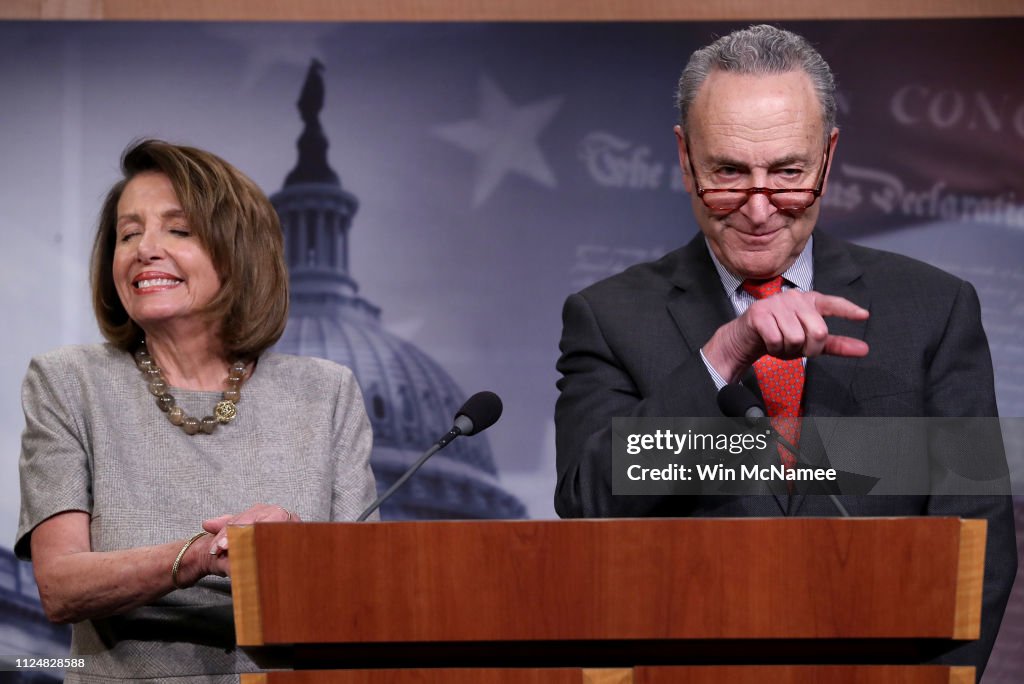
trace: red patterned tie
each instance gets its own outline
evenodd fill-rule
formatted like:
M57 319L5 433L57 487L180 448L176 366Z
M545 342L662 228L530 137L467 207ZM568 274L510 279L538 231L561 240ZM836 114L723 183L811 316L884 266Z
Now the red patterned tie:
M764 355L754 363L754 369L772 425L779 434L796 447L799 446L800 431L801 401L805 377L804 367L801 359L784 360L770 355ZM781 276L766 280L745 280L742 285L743 289L758 300L781 293L783 280ZM778 448L783 465L788 469L795 466L796 458L780 444Z

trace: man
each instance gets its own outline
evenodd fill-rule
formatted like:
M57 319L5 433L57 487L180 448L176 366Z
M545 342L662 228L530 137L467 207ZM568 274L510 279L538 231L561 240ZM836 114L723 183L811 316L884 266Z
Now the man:
M657 262L639 265L569 297L564 307L558 402L556 408L558 482L554 504L562 517L836 515L833 505L826 497L761 497L613 496L611 486L612 417L722 416L716 402L718 388L740 380L762 395L772 416L996 416L992 366L976 294L970 284L915 260L846 243L814 231L838 138L833 78L826 62L802 37L764 24L731 34L694 53L680 78L678 98L681 120L675 131L681 168L701 235ZM991 650L1017 566L1012 511L1009 497L841 496L852 515L956 515L989 519L982 639L952 655L952 661L977 665L979 677Z

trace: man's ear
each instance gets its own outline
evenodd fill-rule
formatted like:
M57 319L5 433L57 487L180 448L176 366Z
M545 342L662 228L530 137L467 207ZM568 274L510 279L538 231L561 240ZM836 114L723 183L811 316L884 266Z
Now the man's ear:
M837 145L839 135L839 131L838 127L834 127L830 135L828 144L829 146L828 168L826 168L822 186L822 194L824 195L827 188L828 178L833 164L835 160L835 152Z
M679 164L682 175L684 186L687 192L692 194L694 190L694 184L691 176L688 155L688 149L686 139L683 131L680 125L675 125L673 129L676 138L678 153Z

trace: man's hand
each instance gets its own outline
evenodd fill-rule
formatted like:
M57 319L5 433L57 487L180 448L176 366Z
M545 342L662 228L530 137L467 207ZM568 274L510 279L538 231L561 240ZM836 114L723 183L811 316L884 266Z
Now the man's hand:
M735 382L749 366L765 354L784 359L819 356L823 354L853 357L867 356L869 348L866 342L854 338L830 335L824 317L833 316L854 320L866 320L869 316L869 311L843 298L818 293L790 290L755 302L741 316L719 328L703 348L704 355L710 364L729 382Z

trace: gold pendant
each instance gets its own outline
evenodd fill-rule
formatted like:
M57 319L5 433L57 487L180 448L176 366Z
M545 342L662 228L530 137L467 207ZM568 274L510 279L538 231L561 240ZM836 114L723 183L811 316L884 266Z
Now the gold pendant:
M216 405L214 411L214 416L219 423L227 423L233 420L237 414L237 410L235 404L228 400L221 400Z

